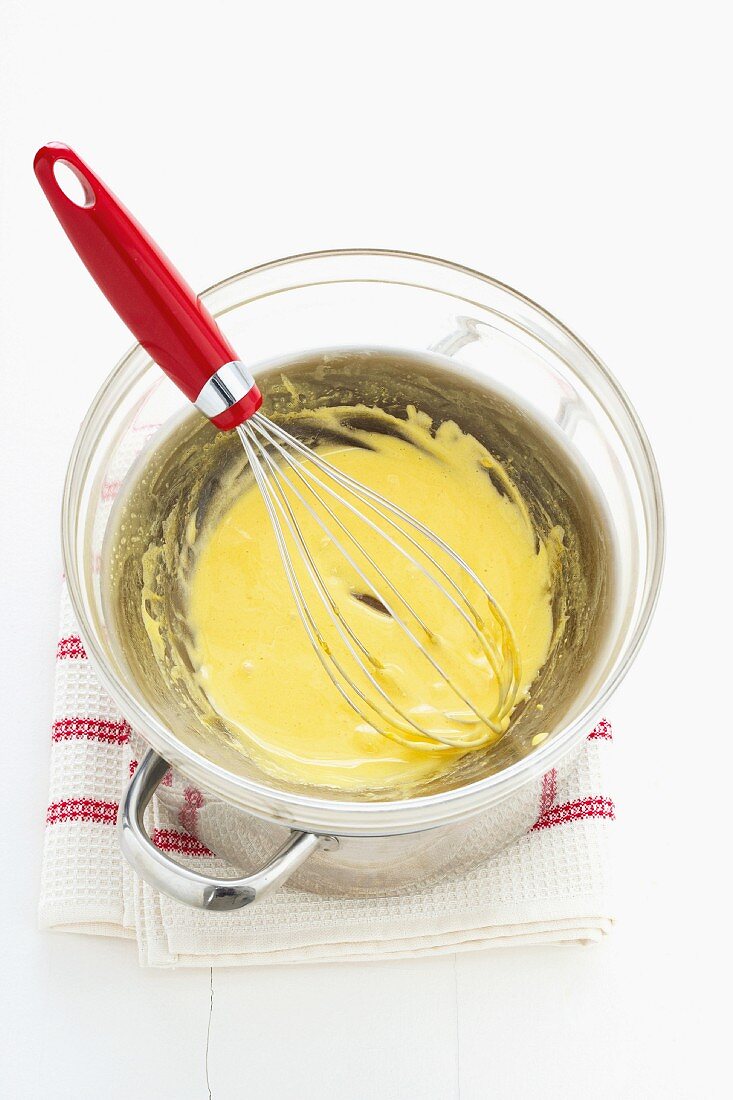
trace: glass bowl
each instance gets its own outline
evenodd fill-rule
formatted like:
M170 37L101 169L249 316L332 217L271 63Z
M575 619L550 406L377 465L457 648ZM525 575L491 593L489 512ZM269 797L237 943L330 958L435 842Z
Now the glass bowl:
M105 382L82 425L71 458L64 494L62 520L63 553L70 595L87 651L103 684L132 725L158 753L196 783L236 806L271 821L335 835L381 836L422 830L457 821L507 799L524 784L531 783L580 743L630 665L646 632L658 593L663 563L663 508L658 473L646 435L623 390L593 352L565 326L521 294L486 276L441 260L396 252L359 250L307 254L276 261L231 277L201 295L252 372L326 348L384 348L437 357L463 376L488 384L542 425L576 463L591 473L615 547L613 601L603 643L592 670L544 741L527 756L486 777L439 793L396 801L367 802L282 788L266 777L242 773L225 757L197 750L156 714L112 643L101 575L102 549L116 493L143 448L160 428L188 410L187 401L138 345L127 354Z

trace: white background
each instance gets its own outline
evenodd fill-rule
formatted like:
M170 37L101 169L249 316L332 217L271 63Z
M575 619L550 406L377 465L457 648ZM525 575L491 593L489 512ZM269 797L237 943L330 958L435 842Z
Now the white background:
M10 1098L125 1097L228 1098L521 1098L714 1097L730 1095L728 1001L731 804L731 396L730 41L721 4L617 3L347 3L101 2L0 0L2 227L0 287L2 601L0 1000L0 1095ZM493 274L538 300L590 342L618 376L643 418L658 456L668 504L668 566L660 606L645 648L608 712L617 732L608 790L617 800L617 928L608 943L593 949L522 949L411 962L219 971L213 975L213 1014L209 972L141 972L131 944L37 932L36 913L46 788L59 578L59 501L66 460L81 417L103 378L131 341L71 251L32 176L33 151L52 138L73 144L116 190L198 289L250 265L290 253L341 246L395 247L443 256Z

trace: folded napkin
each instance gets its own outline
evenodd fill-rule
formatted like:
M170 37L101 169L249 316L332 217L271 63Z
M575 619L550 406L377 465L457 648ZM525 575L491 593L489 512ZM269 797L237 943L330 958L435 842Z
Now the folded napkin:
M614 815L613 801L603 794L602 764L611 742L611 725L603 719L570 761L545 775L537 820L530 832L497 856L470 871L403 895L368 898L323 897L286 887L253 906L234 913L206 913L185 907L158 893L134 874L118 851L115 825L119 799L144 747L103 690L86 658L64 585L52 733L50 796L45 837L40 907L41 927L136 939L142 966L223 966L272 963L400 958L518 944L588 943L604 937L612 923L608 881L607 832ZM187 866L227 877L235 870L209 852L194 835L198 792L176 819L154 798L150 825L155 843Z

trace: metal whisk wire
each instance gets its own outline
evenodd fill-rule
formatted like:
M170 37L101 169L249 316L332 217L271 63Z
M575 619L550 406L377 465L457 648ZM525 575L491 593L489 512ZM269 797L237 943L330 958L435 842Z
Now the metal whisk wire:
M388 705L394 709L402 720L424 737L435 736L434 731L428 730L418 724L404 712L384 690L367 667L362 664L349 641L344 635L344 630L376 670L384 666L368 651L343 617L324 584L316 567L306 541L302 537L293 511L283 490L283 480L306 510L312 516L360 578L376 594L368 579L344 545L329 532L325 524L289 479L283 479L282 473L265 449L261 454L273 477L281 500L287 513L286 520L288 527L297 539L307 564L308 571L315 583L318 593L343 641L359 665L362 672ZM378 598L392 618L399 623L415 645L419 647L439 674L444 675L443 671L406 624L396 613L392 604L380 593ZM318 499L336 525L356 544L355 538L322 499ZM361 552L395 594L399 596L399 592L362 547ZM484 720L481 714L462 693L456 690L458 695L475 714L477 718ZM429 630L413 610L409 609L427 634ZM295 469L297 476L304 481L301 470ZM371 706L371 700L362 695L363 699ZM318 478L316 482L326 488ZM345 505L349 503L339 498Z
M402 744L425 752L479 749L500 734L517 698L520 670L516 641L507 618L478 575L452 548L419 521L375 491L355 480L258 411L237 429L274 530L276 543L300 618L319 661L341 695L369 727ZM475 734L425 728L404 711L376 677L384 665L359 639L328 589L302 531L290 497L294 498L324 533L374 597L444 681L473 714L473 718L451 714L454 723L482 726ZM328 500L336 502L383 539L446 598L477 639L498 681L498 699L491 714L484 714L453 681L405 619L405 610L430 643L434 633L343 521L335 513ZM288 545L287 531L331 623L365 683L362 687L330 646L307 599ZM436 556L439 552L459 567L486 600L489 616L499 631L498 641L487 631L484 616ZM376 587L338 536L334 527L351 543L392 595ZM359 508L340 489L359 500ZM430 551L418 541L417 534L429 544ZM367 694L366 684L376 695Z

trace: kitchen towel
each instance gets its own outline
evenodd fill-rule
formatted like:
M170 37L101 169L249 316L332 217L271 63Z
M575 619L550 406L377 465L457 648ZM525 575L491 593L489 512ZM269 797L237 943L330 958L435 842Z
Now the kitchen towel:
M103 690L87 660L64 584L52 732L50 800L47 812L39 918L42 927L135 939L142 966L212 966L399 958L519 944L589 943L603 938L612 924L608 866L608 827L615 809L603 786L603 761L611 743L611 725L604 719L590 733L581 751L544 776L537 820L530 832L494 858L468 872L401 895L367 898L321 897L286 887L253 906L231 914L205 913L181 905L158 893L135 875L118 852L115 825L119 799L144 747ZM185 864L212 874L233 875L235 870L209 852L193 834L202 793L193 790L177 820L154 798L150 824L157 845Z

